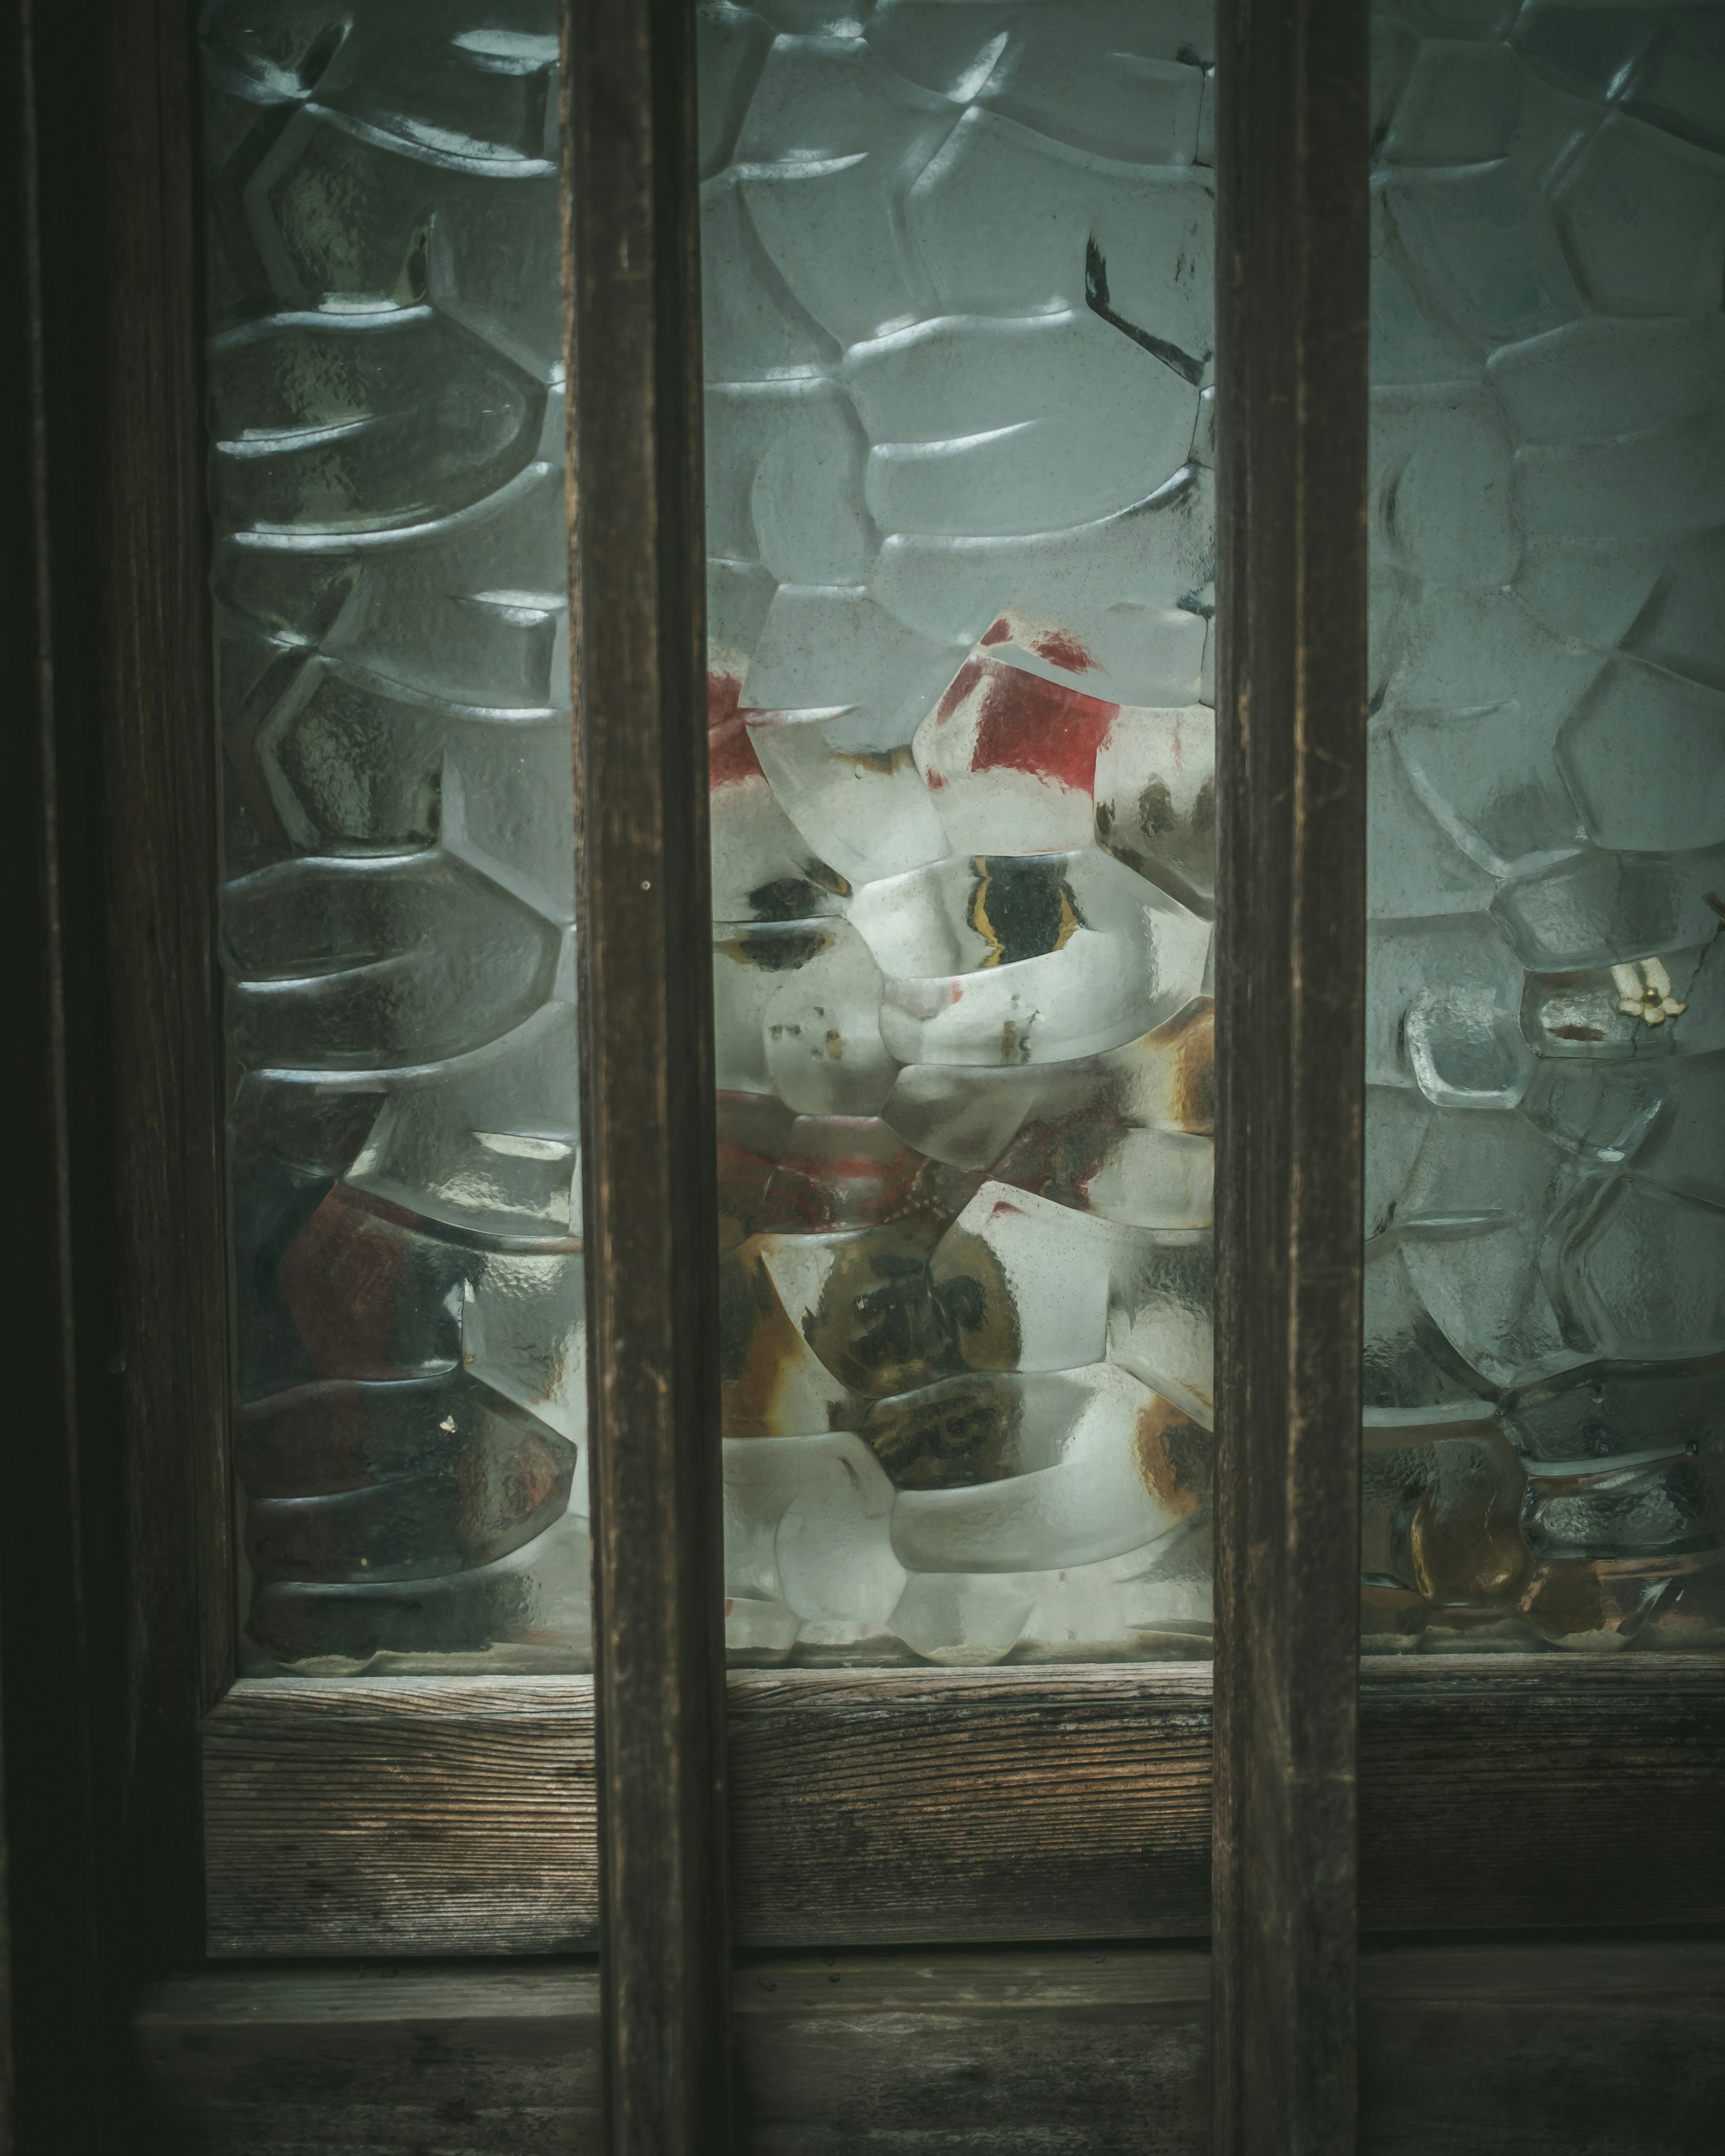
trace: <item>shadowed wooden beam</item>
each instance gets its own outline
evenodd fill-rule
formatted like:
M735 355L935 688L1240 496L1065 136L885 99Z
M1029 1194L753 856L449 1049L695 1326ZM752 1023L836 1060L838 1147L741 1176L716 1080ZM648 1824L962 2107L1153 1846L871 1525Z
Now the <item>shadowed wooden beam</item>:
M886 2156L977 2150L978 2156L1197 2156L1208 2147L1207 2036L1209 1958L1196 1948L1091 1948L756 1957L737 1970L731 1992L737 2033L739 2145L750 2156L835 2156L864 2144ZM264 2156L314 2149L338 2156L554 2156L591 2146L598 2123L598 1984L592 1964L282 1967L197 1974L156 1987L136 2024L161 2146L213 2156ZM1714 2040L1725 2004L1725 1944L1628 1942L1404 1947L1363 1955L1361 1966L1362 2147L1373 2156L1699 2155L1713 2148L1725 2092L1725 2050Z
M692 10L685 0L585 0L566 9L563 123L568 251L572 598L576 695L584 1202L598 1712L598 1876L608 2074L607 2147L619 2156L687 2156L725 2147L727 2106L721 1626L714 1173Z
M1215 2145L1225 2156L1348 2156L1355 2108L1355 1682L1358 1635L1366 678L1368 11L1362 0L1222 0L1218 14L1218 983Z

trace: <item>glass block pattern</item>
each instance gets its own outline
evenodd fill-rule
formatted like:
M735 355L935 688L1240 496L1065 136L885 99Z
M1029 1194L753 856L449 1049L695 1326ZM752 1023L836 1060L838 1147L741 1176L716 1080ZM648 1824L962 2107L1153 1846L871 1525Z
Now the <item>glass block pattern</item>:
M226 755L225 927L242 1404L234 1450L245 1560L243 1662L253 1673L581 1667L588 1652L561 348L556 8L550 0L218 0L205 14L210 413L220 715Z
M983 5L906 0L850 8L773 0L700 11L711 761L728 1639L734 1660L992 1661L1208 1652L1214 859L1211 32L1206 4Z
M1375 22L1371 813L1364 1619L1370 1649L1676 1647L1725 1638L1725 18L1717 8L1402 0Z

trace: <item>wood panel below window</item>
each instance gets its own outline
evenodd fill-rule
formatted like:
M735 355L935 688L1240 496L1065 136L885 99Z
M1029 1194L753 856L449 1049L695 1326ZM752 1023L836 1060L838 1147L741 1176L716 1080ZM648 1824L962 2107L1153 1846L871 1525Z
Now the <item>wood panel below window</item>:
M1208 1953L1191 1947L757 1956L737 1972L732 2002L743 2156L818 2156L864 2146L887 2156L988 2150L989 2156L1194 2156L1208 2148ZM547 2156L589 2145L598 2121L598 1979L592 1963L548 1960L501 1966L428 1964L213 1970L160 1984L146 2001L136 2025L161 2147L212 2156ZM1714 2148L1725 2097L1725 1943L1635 1941L1368 1948L1361 1960L1362 2149L1373 2156L1695 2156Z
M1204 1937L1209 1927L1210 1715L1206 1666L744 1673L731 1679L728 1720L736 1936L752 1948ZM591 1686L584 1679L260 1681L235 1686L205 1725L209 1951L223 1956L549 1953L591 1947L597 1914ZM1603 1661L1486 1656L1368 1663L1361 1677L1361 1921L1373 1933L1725 1922L1725 1666L1717 1656L1625 1656Z

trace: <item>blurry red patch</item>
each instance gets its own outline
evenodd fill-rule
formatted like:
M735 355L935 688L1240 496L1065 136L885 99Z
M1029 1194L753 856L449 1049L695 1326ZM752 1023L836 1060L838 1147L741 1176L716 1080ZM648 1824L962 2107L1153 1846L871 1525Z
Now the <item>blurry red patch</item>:
M961 667L942 697L936 713L937 724L945 722L960 708L988 670L984 662L968 659Z
M752 779L765 779L744 720L739 716L711 730L709 739L710 789L716 791L726 786Z
M1033 641L1031 649L1047 661L1072 671L1082 671L1094 669L1096 662L1086 649L1067 632L1052 629L1038 635Z
M725 721L737 716L739 709L742 685L741 676L730 673L708 672L708 722L710 730L716 729Z
M731 674L708 674L709 779L711 790L764 776L747 732L747 719L749 715L740 705L741 679Z
M1016 670L990 665L978 719L978 733L970 768L974 772L1009 767L1049 779L1071 790L1093 792L1096 752L1118 711L1118 706Z
M277 1274L283 1296L314 1368L321 1376L388 1380L416 1375L418 1360L403 1345L414 1332L411 1309L415 1289L427 1284L415 1261L424 1256L426 1241L413 1215L388 1201L353 1192L339 1183L328 1193L282 1258Z

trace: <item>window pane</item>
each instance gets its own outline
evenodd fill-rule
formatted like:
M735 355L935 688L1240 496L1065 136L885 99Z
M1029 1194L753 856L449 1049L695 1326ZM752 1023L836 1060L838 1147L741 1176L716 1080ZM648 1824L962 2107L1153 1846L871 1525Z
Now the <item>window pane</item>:
M1210 947L1214 906L1211 33L1207 4L978 6L932 0L850 12L780 0L754 13L715 6L701 15L713 865L719 1101L729 1641L734 1660L973 1662L1208 1652L1212 1139Z
M212 490L227 806L225 921L243 1404L235 1446L247 1563L243 1661L253 1672L579 1666L588 1640L564 518L555 2L235 0L206 16Z
M1466 8L1404 0L1377 21L1380 90L1373 292L1374 620L1368 1170L1365 1626L1369 1649L1680 1647L1725 1637L1725 1575L1718 1563L1725 1399L1725 41L1718 10L1690 7Z

